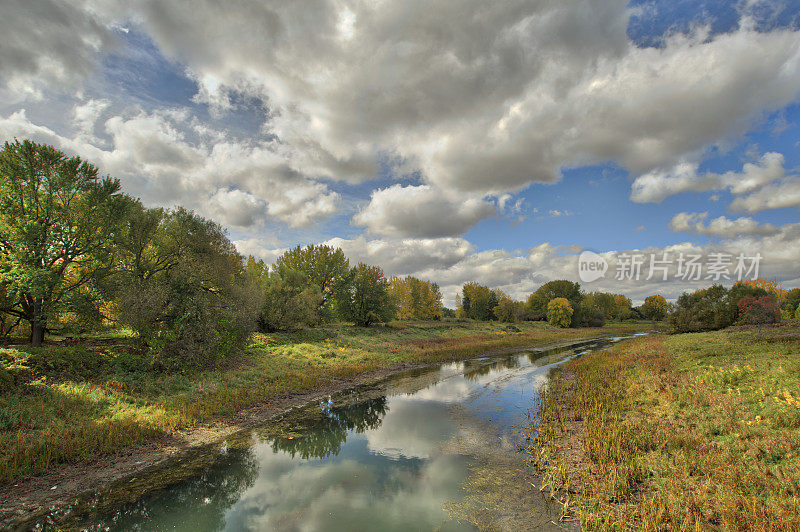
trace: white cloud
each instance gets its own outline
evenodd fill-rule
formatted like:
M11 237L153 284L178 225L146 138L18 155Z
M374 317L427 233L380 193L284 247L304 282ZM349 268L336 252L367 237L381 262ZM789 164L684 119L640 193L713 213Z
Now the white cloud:
M172 111L136 112L129 116L116 115L107 120L103 127L110 139L108 148L99 147L95 133L95 122L106 107L105 102L91 101L75 106L73 113L75 136L62 135L49 128L32 123L22 109L0 120L0 138L26 138L54 145L68 152L75 153L98 165L102 171L121 179L126 192L142 198L149 205L171 206L177 204L193 209L228 226L246 228L262 225L268 219L280 221L292 227L307 227L337 211L341 197L324 184L305 177L292 169L278 147L266 142L241 142L225 141L206 126L202 142L190 142L185 132L197 128L185 113Z
M370 233L388 236L435 237L458 235L462 234L479 221L495 214L497 209L490 203L478 198L458 199L450 199L441 191L427 185L413 186L402 186L398 184L372 192L370 202L353 217L354 224L367 227Z
M358 181L374 177L381 154L397 156L405 169L418 167L425 182L446 189L490 195L517 190L532 182L553 182L559 178L561 168L614 159L637 174L664 167L745 130L763 111L779 108L797 99L800 88L800 40L794 30L756 31L745 14L737 30L711 37L707 33L667 38L661 48L639 48L625 34L630 12L626 1L548 0L533 3L520 0L489 5L479 0L399 3L318 0L310 4L255 2L220 3L175 0L167 3L139 3L125 10L96 7L109 20L135 20L164 53L185 65L202 86L198 97L222 108L231 90L261 95L273 112L267 128L291 149L294 167L303 174Z
M411 275L438 283L442 289L445 305L455 306L455 298L464 283L474 281L503 290L515 299L524 299L544 282L557 279L567 279L580 282L578 274L578 256L585 248L578 246L559 246L543 243L524 251L511 252L503 250L478 251L465 240L456 238L420 239L367 239L362 236L354 239L334 238L325 243L342 248L353 263L361 261L381 266L387 275ZM700 245L688 242L662 247L651 247L635 250L610 250L599 253L610 263L604 279L582 285L586 291L599 290L625 294L640 304L648 295L661 294L670 299L676 298L682 291L706 287L714 281L704 278L696 281L675 278L677 257L680 253L706 256L715 252L751 257L761 253L760 276L783 281L785 286L800 286L800 278L796 266L800 261L800 223L783 225L767 232L768 226L733 220L696 225L698 220L690 218L690 230L699 227L707 231L715 231L723 239ZM624 252L644 255L647 259L641 268L642 276L637 280L617 280L618 256ZM663 282L659 273L648 281L649 258L652 253L658 261L665 254L673 260L668 280ZM749 226L750 232L739 231L734 235L734 228Z
M27 97L42 98L44 92L80 90L83 81L96 67L101 52L114 46L114 39L108 27L89 9L77 2L65 2L53 0L4 0L0 10L0 33L4 42L0 49L0 94L5 102L22 100Z
M748 195L736 198L730 205L730 209L736 212L741 212L756 213L764 210L788 207L796 207L800 208L800 176L792 176L777 181L758 190Z
M698 164L685 162L680 163L666 170L655 170L636 178L632 186L631 197L633 201L642 203L651 202L657 203L669 196L685 192L701 192L727 189L733 194L742 194L751 192L785 176L784 157L781 153L769 152L763 155L757 163L745 163L741 172L711 173L698 174Z
M700 213L691 213L681 212L674 216L669 225L673 231L679 231L715 237L732 238L742 235L774 235L779 233L780 229L769 223L762 224L749 217L743 217L732 219L721 216L712 220L708 224L704 223L708 216L708 212Z
M698 165L691 163L681 163L667 170L656 170L640 176L634 181L631 191L631 199L636 202L659 202L672 195L684 192L697 192L727 190L736 197L728 207L735 212L757 213L764 210L791 207L800 207L800 175L786 175L783 155L775 152L768 152L761 156L758 162L744 164L740 172L731 171L721 174L708 172L703 174L697 173ZM717 195L712 195L711 199L715 202L719 199Z

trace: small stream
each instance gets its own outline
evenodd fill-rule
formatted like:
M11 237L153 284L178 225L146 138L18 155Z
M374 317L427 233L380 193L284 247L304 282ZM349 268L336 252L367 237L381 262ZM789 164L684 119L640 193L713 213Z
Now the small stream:
M561 529L555 509L530 485L523 459L518 453L519 429L524 426L551 369L564 361L629 337L619 337L580 343L565 348L522 351L512 354L485 357L400 373L374 385L358 387L288 413L256 429L248 429L217 444L206 446L156 469L116 483L23 526L99 530L295 530L299 531L410 530L475 530L464 517L471 514L502 528L516 529L522 521L526 528ZM499 475L522 492L499 493L486 478L487 472Z

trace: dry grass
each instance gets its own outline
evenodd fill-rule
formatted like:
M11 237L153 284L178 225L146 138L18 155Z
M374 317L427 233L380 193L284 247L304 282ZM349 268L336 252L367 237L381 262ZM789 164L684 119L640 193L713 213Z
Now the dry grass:
M690 530L800 530L800 326L794 323L762 331L734 329L709 333L650 337L624 343L569 363L560 374L555 374L539 408L540 418L531 426L531 455L555 496L565 504L565 515L579 518L584 529Z

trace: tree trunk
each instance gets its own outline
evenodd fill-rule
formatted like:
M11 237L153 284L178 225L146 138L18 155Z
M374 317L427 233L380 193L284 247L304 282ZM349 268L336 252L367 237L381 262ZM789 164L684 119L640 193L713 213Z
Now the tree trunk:
M31 333L30 342L33 347L40 347L43 343L45 331L45 323L41 316L42 308L41 300L37 300L34 304L34 317L30 323Z

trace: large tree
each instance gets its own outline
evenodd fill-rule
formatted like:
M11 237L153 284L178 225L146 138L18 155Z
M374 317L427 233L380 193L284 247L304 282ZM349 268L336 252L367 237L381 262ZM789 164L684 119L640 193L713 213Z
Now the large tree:
M320 244L303 247L298 246L288 251L277 259L274 271L283 278L296 277L296 273L302 274L308 282L317 287L321 295L320 308L325 307L332 301L336 291L342 284L350 269L348 260L340 248Z
M154 361L166 365L207 365L224 358L245 342L254 327L261 295L245 274L242 259L219 225L182 208L171 211L143 208L138 205L132 211L121 233L116 272L110 287L118 308L119 319L137 332L142 343L149 349Z
M26 141L6 142L0 154L0 280L13 298L2 310L29 322L31 332L30 341L35 346L41 345L50 320L59 313L78 290L110 271L112 242L129 202L120 192L119 180L98 176L98 168L76 157L70 157L53 147Z
M565 280L555 280L546 283L529 296L526 305L526 310L531 311L546 311L549 302L556 298L563 298L567 299L573 309L577 308L581 304L582 298L581 289L578 283Z
M374 323L385 323L394 318L396 309L388 290L389 285L381 268L360 263L355 267L351 269L342 285L342 289L337 291L336 295L339 311L342 318L362 326L368 326Z

